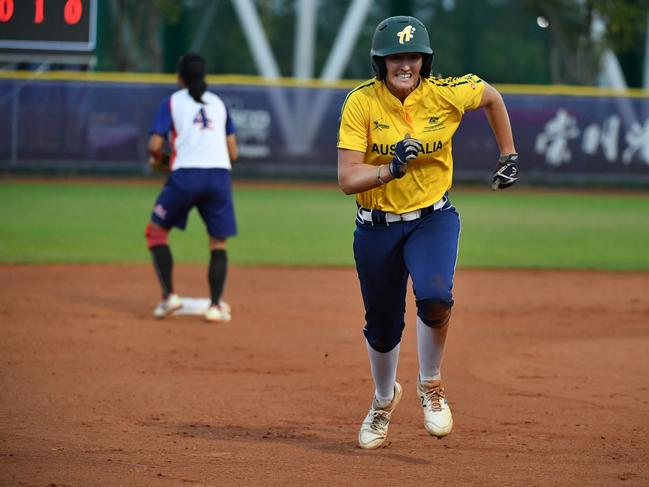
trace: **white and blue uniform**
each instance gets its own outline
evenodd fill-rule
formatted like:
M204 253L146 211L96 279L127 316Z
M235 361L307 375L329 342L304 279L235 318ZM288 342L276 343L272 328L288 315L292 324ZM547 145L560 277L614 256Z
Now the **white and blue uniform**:
M152 215L152 221L164 228L185 228L190 210L196 205L211 237L226 238L237 234L231 188L231 163L228 151L227 136L235 133L235 128L224 102L215 94L207 91L202 94L202 104L195 101L186 89L181 89L162 101L157 112L149 134L157 134L168 139L172 152L170 160L171 173L155 205Z

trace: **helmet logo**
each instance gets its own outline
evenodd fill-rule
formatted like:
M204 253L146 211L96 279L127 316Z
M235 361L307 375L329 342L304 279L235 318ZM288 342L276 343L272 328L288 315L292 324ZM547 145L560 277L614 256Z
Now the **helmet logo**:
M404 42L408 42L412 40L413 36L414 33L416 29L411 25L407 25L404 29L397 33L397 37L399 38L399 42L400 44L404 44Z

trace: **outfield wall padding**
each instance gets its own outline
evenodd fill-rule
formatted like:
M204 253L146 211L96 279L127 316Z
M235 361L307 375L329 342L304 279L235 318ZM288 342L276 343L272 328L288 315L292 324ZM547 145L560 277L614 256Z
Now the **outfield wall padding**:
M41 171L46 172L82 171L93 173L148 173L146 145L149 126L159 102L176 89L174 83L60 79L4 78L0 77L0 131L3 141L0 145L0 168L5 172ZM600 94L592 89L583 95L577 90L560 93L552 91L534 93L502 90L512 122L524 178L529 182L606 183L649 183L649 96L637 95ZM236 125L241 157L236 164L235 175L266 177L315 177L336 180L336 139L340 109L349 88L225 83L210 87L226 101ZM483 111L467 113L453 141L456 180L486 180L499 153Z

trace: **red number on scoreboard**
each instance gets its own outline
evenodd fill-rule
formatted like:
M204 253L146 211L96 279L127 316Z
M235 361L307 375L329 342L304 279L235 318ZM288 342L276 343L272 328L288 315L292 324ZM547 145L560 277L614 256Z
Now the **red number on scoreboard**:
M44 20L44 0L35 0L35 10L34 23L42 23Z
M7 22L12 18L14 9L14 0L0 0L0 22Z
M83 9L82 5L81 0L67 0L64 9L64 16L66 24L74 24L78 23L82 15Z

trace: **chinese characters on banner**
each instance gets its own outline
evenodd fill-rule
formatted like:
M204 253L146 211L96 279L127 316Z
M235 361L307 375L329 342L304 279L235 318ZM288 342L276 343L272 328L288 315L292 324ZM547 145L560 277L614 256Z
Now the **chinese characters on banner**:
M606 160L612 163L620 162L626 165L636 161L649 166L649 117L641 124L634 120L628 129L624 130L620 114L611 114L607 116L599 123L589 123L582 130L579 126L577 116L564 108L559 108L554 116L545 125L542 132L536 136L534 148L536 153L544 155L548 165L557 167L571 162L574 150L579 150L587 156L594 156L600 151ZM571 141L581 142L578 144L570 144Z

